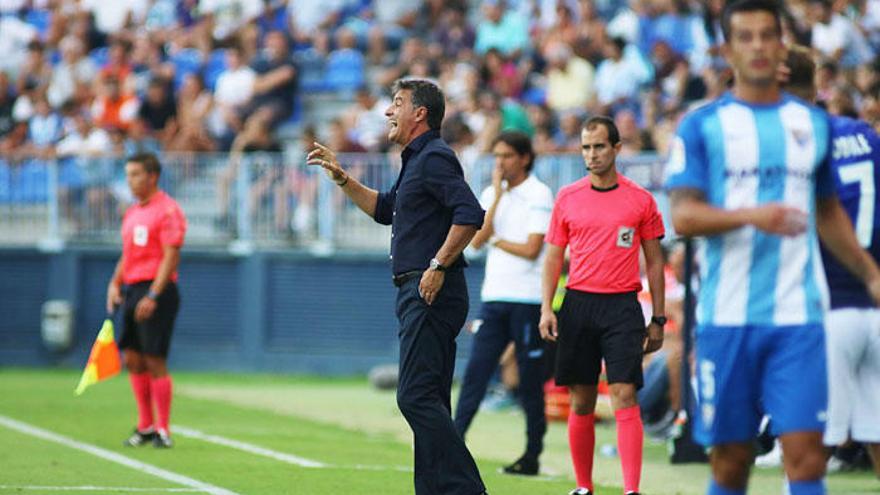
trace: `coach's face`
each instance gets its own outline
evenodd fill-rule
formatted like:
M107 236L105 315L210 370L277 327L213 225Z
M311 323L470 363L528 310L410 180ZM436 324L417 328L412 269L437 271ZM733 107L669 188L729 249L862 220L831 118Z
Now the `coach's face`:
M597 124L587 128L582 129L581 135L582 155L586 166L590 173L597 176L603 176L609 172L614 166L616 157L621 147L621 142L613 146L610 141L607 128L603 125Z
M134 197L139 200L143 200L149 197L150 193L157 188L158 176L147 172L143 164L136 162L128 162L125 166L126 181Z
M730 19L730 38L724 46L724 55L734 69L736 76L744 83L761 86L769 86L776 83L776 69L786 56L781 33L776 23L776 19L770 12L762 11L734 12Z
M412 139L415 131L420 122L424 121L427 116L427 109L424 107L414 107L412 103L412 90L402 89L397 92L394 96L391 105L385 110L385 115L388 119L390 128L388 135L388 140L405 147Z

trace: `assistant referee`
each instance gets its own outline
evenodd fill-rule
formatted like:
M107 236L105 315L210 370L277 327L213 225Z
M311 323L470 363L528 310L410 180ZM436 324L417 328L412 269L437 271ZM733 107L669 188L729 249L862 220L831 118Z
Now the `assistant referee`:
M125 165L126 181L136 201L125 213L122 223L123 250L107 289L107 310L109 314L121 303L123 311L123 331L119 344L122 349L138 411L138 423L133 433L123 444L129 446L140 446L152 442L155 447L168 448L173 445L170 434L169 421L172 393L172 380L167 369L167 358L175 319L179 310L180 298L177 287L179 258L187 226L185 215L176 201L157 186L162 166L155 155L147 153L131 156Z

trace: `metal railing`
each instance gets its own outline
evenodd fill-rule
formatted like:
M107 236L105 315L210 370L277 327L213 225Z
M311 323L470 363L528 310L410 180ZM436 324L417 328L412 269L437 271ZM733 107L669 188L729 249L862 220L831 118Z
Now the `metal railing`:
M300 246L327 253L337 249L382 252L388 249L389 228L377 224L364 214L317 168L307 166L302 153L192 154L168 154L162 156L163 169L161 186L180 202L188 218L187 244L228 246L235 251L247 252L255 248ZM7 160L0 156L0 245L38 245L46 249L60 249L66 242L83 243L118 244L121 216L132 200L124 175L124 159L119 157ZM392 186L399 172L401 158L395 154L346 154L338 157L352 176L371 187L384 191ZM532 171L554 191L586 175L580 154L539 156ZM661 183L662 162L655 154L617 159L622 172L637 182L655 191L662 203ZM490 184L493 159L489 154L462 164L467 180L477 195Z

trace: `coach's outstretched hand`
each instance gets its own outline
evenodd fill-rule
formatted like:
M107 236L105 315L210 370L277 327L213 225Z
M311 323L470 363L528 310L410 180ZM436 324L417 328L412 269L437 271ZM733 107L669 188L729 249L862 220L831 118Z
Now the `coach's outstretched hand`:
M314 147L307 156L307 164L321 166L332 180L339 185L344 185L348 178L347 174L337 161L335 152L318 142L313 142Z

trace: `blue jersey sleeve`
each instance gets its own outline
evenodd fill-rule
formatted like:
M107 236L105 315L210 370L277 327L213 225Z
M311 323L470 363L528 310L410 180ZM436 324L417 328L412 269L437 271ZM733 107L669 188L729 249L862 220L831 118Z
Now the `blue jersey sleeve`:
M705 144L700 129L700 120L696 114L690 114L685 117L680 124L670 150L669 158L665 168L666 179L665 184L666 189L689 188L699 189L705 193L709 193L708 160L705 149Z

